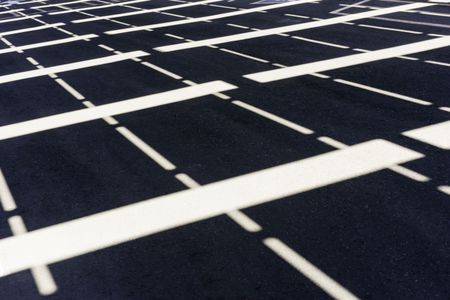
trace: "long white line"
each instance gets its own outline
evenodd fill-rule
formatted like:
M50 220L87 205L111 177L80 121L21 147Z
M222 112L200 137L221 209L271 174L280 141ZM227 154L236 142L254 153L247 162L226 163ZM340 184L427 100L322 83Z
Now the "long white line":
M50 28L54 28L59 26L63 26L66 24L64 23L53 23L55 24L50 24L33 27L30 27L22 29L12 30L13 31L0 32L0 36L6 36L18 34L23 33L40 30Z
M402 5L394 7L382 9L374 11L370 11L332 18L316 21L280 27L238 34L231 35L208 39L190 42L186 42L177 44L158 47L154 49L163 52L168 52L199 47L210 45L213 45L238 41L256 38L289 32L297 31L314 28L336 24L355 20L388 14L423 7L437 5L433 3L414 3L412 4Z
M184 4L181 4L156 8L130 12L117 14L93 17L89 18L73 20L72 23L83 23L101 20L108 19L114 19L124 17L150 13L176 9L194 6L206 4L216 2L223 1L221 0L206 0L204 1L192 2ZM140 28L144 26L139 26L135 28ZM138 30L143 30L142 28Z
M182 20L166 22L135 27L108 31L104 33L111 35L131 32L143 30L161 28L165 27L176 26L184 24L188 24L213 20L230 17L242 15L256 12L263 11L296 5L313 2L315 0L301 0L297 1L293 1L265 6L242 10L201 17L193 18Z
M0 14L6 14L18 12L25 10L23 9L13 9L15 10L11 10L1 11Z
M107 8L112 7L138 3L147 2L152 0L134 0L130 1L122 2L110 4L97 6L87 7L76 9L65 10L54 12L49 13L49 15L55 15L71 13L78 12Z
M2 54L14 52L22 50L26 50L56 45L68 43L81 40L94 38L98 37L98 35L92 34L86 34L88 35L84 35L72 37L61 39L38 43L20 46L13 47L4 49L0 49L0 54Z
M4 272L3 276L24 270L36 265L46 265L122 243L173 228L220 215L235 210L257 205L378 171L392 165L403 163L423 157L422 154L384 140L373 140L364 143L275 167L225 180L192 189L154 198L34 231L21 236L4 238L0 242L2 253L0 264Z
M35 15L33 15L21 17L8 19L0 20L0 24L2 23L6 23L20 21L28 19L33 18L41 17L43 15L37 14Z
M285 244L281 240L274 238L267 238L262 242L284 260L321 288L334 299L345 300L358 300L358 298L349 291L310 262Z
M403 132L402 135L415 139L420 141L446 150L450 150L450 121L440 123L431 125L416 129Z
M437 38L419 42L378 50L330 59L309 63L278 69L260 72L244 75L246 78L263 83L295 77L313 73L322 72L366 63L395 57L445 47L450 45L450 36Z
M141 97L120 101L113 103L87 108L26 121L0 127L0 140L11 138L34 133L89 121L111 116L132 112L149 108L168 104L192 99L237 88L237 87L222 81L213 81L196 85Z
M64 72L92 67L121 61L126 60L132 58L140 57L150 55L146 52L142 51L133 51L131 52L123 53L99 58L82 61L56 66L34 70L21 72L0 76L0 84L32 78L51 74L55 74Z
M33 9L39 9L51 7L55 7L64 5L68 5L73 4L86 2L99 1L97 0L75 0L77 1L72 1L59 3L53 4L43 5L30 7Z

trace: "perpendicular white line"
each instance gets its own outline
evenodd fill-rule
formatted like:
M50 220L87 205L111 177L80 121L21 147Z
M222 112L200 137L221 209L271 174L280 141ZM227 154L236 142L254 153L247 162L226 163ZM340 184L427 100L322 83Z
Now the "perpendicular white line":
M378 50L335 58L298 65L285 68L266 71L244 75L246 78L263 83L295 77L309 74L319 72L337 69L371 62L424 51L445 47L450 45L450 36L432 39L414 43Z
M281 240L274 238L267 238L262 242L285 261L300 272L306 277L313 282L334 299L345 300L357 300L358 298L344 287L337 282L299 254L285 244Z
M47 266L43 265L36 265L34 266L30 266L32 275L40 295L51 295L57 291L57 286ZM22 235L27 233L27 230L23 220L20 216L13 216L8 218L8 222L11 229L12 233L16 236Z
M237 87L222 81L213 81L197 85L164 92L102 105L54 115L17 123L0 127L0 140L16 137L80 123L94 120L110 116L118 115L163 105L187 100L237 88Z
M78 100L83 100L86 98L82 95L76 90L66 82L63 79L59 78L58 78L54 80L61 86L69 93L73 96Z
M142 62L141 64L146 66L161 73L178 80L181 79L182 79L182 77L174 73L160 67L155 65L148 62Z
M11 211L16 209L17 207L14 199L11 193L8 185L1 169L0 170L0 200L2 207L4 211Z
M443 122L415 129L402 132L402 135L406 136L434 146L440 148L447 150L450 150L450 121Z
M94 38L98 37L98 35L92 34L86 34L88 35L84 35L72 37L61 39L38 43L20 46L17 46L5 49L0 49L0 54L9 53L18 51L23 50L21 51L26 50L44 47L68 43L81 40Z
M243 228L247 231L252 232L258 232L262 230L262 227L252 219L242 212L238 210L232 210L234 211L227 212L226 215L232 219L232 220Z
M279 27L244 33L225 36L190 42L188 42L158 47L154 49L163 52L168 52L199 47L210 45L213 45L238 41L256 38L290 32L303 30L325 26L361 19L393 13L418 8L431 6L437 4L429 3L412 3L378 10L359 13L337 17L315 21L298 24Z
M9 31L4 32L0 32L0 36L5 36L23 33L40 30L50 28L54 28L59 26L63 26L66 24L64 23L56 23L52 24L48 24L34 27L31 27L20 29Z
M173 170L177 167L172 163L158 152L146 143L132 132L125 127L122 126L115 129L134 145L148 156L166 170Z
M206 0L202 1L192 2L170 6L166 6L152 9L148 9L130 12L124 13L93 17L89 18L73 20L72 23L83 23L101 20L109 19L113 19L131 16L143 14L148 14L152 13L183 8L200 5L216 2L223 1L221 0ZM138 26L139 28L142 26ZM144 29L139 29L142 30Z
M438 186L437 189L442 192L450 196L450 186L441 185L443 186Z
M391 97L399 99L410 102L421 105L432 105L432 103L428 101L423 100L407 96L392 92L376 88L361 84L341 79L334 79L334 81L340 83L362 89L377 93Z
M70 71L92 67L107 64L113 63L126 60L132 58L145 56L150 55L146 52L142 51L133 51L131 52L123 53L109 56L72 63L40 69L21 72L0 76L0 84L32 78L51 74L55 74Z
M268 112L256 107L241 101L235 100L236 101L232 101L232 103L240 107L250 111L268 119L287 127L303 134L312 134L315 132L313 131L300 125L299 125L287 120Z
M391 166L389 169L397 173L416 181L421 182L426 182L431 180L430 178L424 175L402 166Z
M194 23L207 21L236 16L243 15L260 11L273 9L308 3L312 2L314 0L301 0L297 1L293 1L254 8L213 15L201 17L187 19L147 25L130 28L115 30L104 32L111 35L143 30L175 26Z
M56 15L63 14L80 12L92 10L101 9L112 7L138 3L152 1L150 0L131 0L133 1L128 1L110 4L96 6L80 8L78 9L73 9L65 10L54 12L49 13L49 15Z
M3 276L24 270L36 265L46 265L146 236L223 214L235 210L257 205L368 174L379 171L389 166L403 163L423 157L424 155L385 140L373 140L312 157L206 185L200 187L142 201L132 204L33 231L21 236L0 239L0 248L2 252L0 264L4 270Z

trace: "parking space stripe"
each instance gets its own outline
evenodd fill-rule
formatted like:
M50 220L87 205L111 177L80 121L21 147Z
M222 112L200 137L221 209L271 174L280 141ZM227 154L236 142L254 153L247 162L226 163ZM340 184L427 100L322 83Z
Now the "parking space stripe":
M55 74L70 71L92 67L107 64L113 63L126 60L132 58L140 57L150 55L146 52L142 51L133 51L131 52L123 53L99 58L82 61L56 66L35 70L27 71L11 74L0 76L0 84L16 81L28 79L51 74Z
M182 8L195 6L205 4L222 1L223 0L206 0L204 1L192 2L185 4L181 4L177 5L160 7L161 8L147 9L143 10L124 13L110 15L102 16L98 16L90 18L81 19L73 20L72 23L83 23L95 21L108 19L112 19L124 17L138 15L151 13L177 9ZM133 27L136 28L146 27L145 26ZM143 29L136 29L139 30L145 30Z
M315 0L301 0L297 1L293 1L265 6L237 11L201 17L193 18L189 18L185 20L181 20L141 26L116 30L107 31L106 34L112 35L143 30L149 29L153 29L167 27L176 26L184 24L188 24L231 17L236 16L262 11L274 9L296 5L313 2Z
M414 3L374 11L370 11L348 15L299 24L280 27L261 30L253 32L244 33L225 36L190 42L158 47L154 49L165 53L166 52L176 51L211 45L215 45L219 44L251 39L283 33L303 30L331 25L361 19L393 13L423 7L437 5L432 3Z
M4 36L13 35L17 34L24 33L28 32L41 30L49 28L54 28L59 26L63 26L66 24L64 23L53 23L55 24L50 24L33 27L31 27L20 29L3 32L0 32L0 36Z
M247 78L258 82L265 83L314 73L332 70L385 59L392 58L403 55L426 51L449 46L450 44L450 36L432 39L428 40L379 50L372 51L365 53L356 54L330 59L309 63L278 69L243 75Z
M67 38L49 41L32 44L14 47L9 48L5 49L0 49L0 54L10 53L13 52L45 47L62 44L68 43L81 40L94 38L98 37L98 35L92 34L86 34L88 35L84 35Z
M0 140L21 136L52 129L71 125L107 117L136 111L177 102L188 100L212 94L237 88L237 87L222 81L213 81L205 83L164 92L112 103L55 115L30 120L0 127Z
M166 230L216 216L231 211L260 204L364 175L381 170L389 166L421 158L422 154L384 140L373 140L305 159L244 175L221 181L196 188L142 201L129 205L30 232L21 236L5 238L0 241L2 252L0 264L4 272L3 276L24 270L36 265L44 265L60 261Z

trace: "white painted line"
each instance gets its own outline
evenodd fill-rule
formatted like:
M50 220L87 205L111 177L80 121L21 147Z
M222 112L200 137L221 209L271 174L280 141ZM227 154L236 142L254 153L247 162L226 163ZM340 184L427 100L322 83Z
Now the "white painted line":
M136 57L140 57L150 55L146 52L142 51L134 51L121 54L114 55L93 59L72 63L56 66L35 70L27 71L16 73L0 76L0 84L32 78L51 74L55 74L70 71L92 67L107 64L113 63L126 60L132 58Z
M153 24L122 29L104 32L111 35L124 33L143 30L150 29L160 28L180 25L207 21L236 16L243 15L260 11L273 9L308 3L312 2L314 0L299 0L297 1L293 1L254 8L224 13L202 17L193 18L182 20Z
M141 64L157 71L168 76L178 80L181 79L182 79L182 77L174 73L162 68L148 62L142 62Z
M262 230L262 227L257 223L245 214L239 210L235 210L227 213L225 214L232 219L232 220L243 228L247 231L252 232L258 232Z
M320 136L322 137L316 138L320 141L328 145L338 149L343 149L348 147L349 146L341 142L336 140L329 137L324 136Z
M349 291L318 268L278 239L274 238L267 238L262 242L269 248L289 264L318 286L334 299L345 300L355 300L360 299Z
M237 87L222 81L213 81L189 87L182 88L160 93L131 99L98 106L35 119L4 126L0 126L0 140L6 139L62 127L85 122L111 116L123 114L172 103L188 100L218 92L225 91L237 88Z
M205 1L191 2L189 3L170 6L166 6L152 9L148 9L130 12L124 13L93 17L89 18L73 20L72 23L83 23L101 20L109 19L113 19L137 15L155 13L153 12L158 12L183 8L188 7L206 4L216 2L223 1L221 0L203 0ZM139 28L142 26L132 28ZM143 30L142 28L138 30Z
M204 186L150 199L33 231L21 236L0 239L0 248L2 252L0 263L4 271L3 276L24 270L36 265L46 265L146 236L223 214L235 210L253 206L293 195L378 171L395 164L399 164L423 157L422 154L384 140L373 140L364 143L286 164L210 184Z
M59 78L58 78L54 80L61 86L69 93L73 96L78 100L83 100L86 98L82 95L76 90L66 82L63 79Z
M213 45L238 41L256 38L278 34L326 26L340 23L350 21L382 15L403 11L416 8L432 6L436 4L430 3L413 3L394 7L348 15L321 20L280 27L232 35L208 39L185 43L163 46L154 49L163 52L168 52L199 47L210 45Z
M330 59L279 69L266 71L244 75L246 78L263 83L306 75L312 73L337 69L357 65L380 60L397 57L397 56L426 51L439 48L445 47L450 45L450 36L445 37L439 38L383 49L364 53L355 54L331 59Z
M232 54L246 58L260 62L265 63L269 63L269 61L262 59L249 55L238 52L231 50L223 48L221 48L218 50Z
M14 18L10 19L0 20L0 23L6 23L20 21L32 18L40 17L43 15L37 14L35 15L26 16L22 17Z
M115 129L124 136L128 140L134 145L148 156L163 168L166 170L173 170L176 168L174 164L172 164L169 160L164 157L158 152L146 143L125 127L119 127Z
M424 62L428 63L442 66L449 67L450 67L450 63L439 62L437 61L427 60Z
M402 135L409 137L434 146L440 148L447 150L450 150L450 121L446 121L444 122L435 124L416 129L403 132Z
M11 211L16 209L17 207L14 199L11 193L8 185L2 171L0 169L0 202L4 211Z
M313 39L310 39L298 36L291 36L291 38L300 40L313 43L329 46L337 48L346 49L350 48L350 47L342 45L331 43L321 41Z
M44 47L68 43L76 41L83 40L89 38L94 38L98 37L98 35L92 34L89 34L85 35L55 40L26 45L13 47L5 49L0 49L0 54L15 52L21 50L26 50Z
M13 10L1 11L0 14L8 14L22 11L25 9L15 9Z
M358 24L357 26L368 28L384 30L388 31L392 31L404 33L419 34L423 34L423 32L414 31L401 29L386 27L376 26L364 24Z
M44 296L54 294L57 290L57 286L47 266L43 265L33 265L35 266L30 266L32 275L36 285L38 289L39 294ZM14 216L7 219L12 232L15 236L19 236L27 233L27 230L22 218L19 216Z
M450 195L450 186L441 185L443 186L438 186L438 188L437 189L442 192L448 195Z
M421 182L426 182L431 180L430 178L424 175L402 166L393 166L389 168L389 169L397 173L416 181Z
M49 15L56 15L63 14L80 12L92 10L108 8L118 6L123 6L123 5L139 3L151 1L152 0L131 0L133 1L128 1L110 4L96 6L80 8L78 9L73 9L65 10L54 12L49 13Z
M184 173L178 173L180 174L176 174L175 177L186 186L192 189L195 188L200 187L200 185L194 180L191 177Z
M334 81L340 83L362 89L377 93L391 97L399 99L410 102L421 105L432 105L432 103L430 102L415 98L388 91L376 88L361 84L341 79L334 79Z
M51 7L56 7L60 6L73 4L87 2L98 1L96 0L75 0L77 1L72 1L59 3L53 4L44 5L34 6L30 8L32 9L39 9Z
M303 134L308 134L306 135L312 134L315 132L305 127L299 125L287 120L268 112L256 107L241 101L235 100L236 101L232 101L232 103L240 107L257 114L268 119L287 127Z
M59 26L63 26L66 24L64 23L55 23L53 24L49 24L40 26L24 28L25 29L20 29L9 31L4 32L0 32L0 36L5 36L23 33L40 30L50 28L54 28Z
M31 57L27 57L26 59L32 64L36 66L40 65L39 64L35 59Z

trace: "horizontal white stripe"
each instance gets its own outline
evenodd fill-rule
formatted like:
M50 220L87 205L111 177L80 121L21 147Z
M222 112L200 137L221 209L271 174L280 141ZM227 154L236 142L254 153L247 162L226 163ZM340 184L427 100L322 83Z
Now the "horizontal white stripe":
M450 45L450 36L445 36L447 37L438 38L384 49L372 51L365 53L356 54L330 59L309 63L284 68L244 75L246 78L263 83L300 76L313 73L337 69L366 63L395 57L408 54L426 51L439 48L445 47Z
M128 1L110 4L104 5L86 7L77 9L73 9L65 10L54 12L49 13L49 15L56 15L70 13L86 11L92 10L101 9L118 6L121 6L131 4L146 2L150 1L152 0L131 0L133 1Z
M17 123L0 127L0 140L6 139L38 132L94 120L110 116L122 114L177 102L191 99L207 95L218 92L230 90L237 87L222 81L213 81L193 86L145 96L117 102L69 112Z
M11 22L20 21L28 19L33 18L41 17L43 15L36 14L38 15L34 15L21 17L8 19L0 20L0 23L7 23Z
M95 1L97 0L77 0L75 1L63 2L54 4L50 4L46 5L34 6L30 8L34 9L39 9L43 8L54 7L79 3Z
M0 14L9 14L11 13L23 11L25 9L14 9L16 10L11 10L1 11Z
M155 24L134 27L104 32L111 35L124 33L143 30L167 27L200 22L242 15L257 12L296 5L313 2L315 0L301 0L299 1L294 1L259 7L254 8L213 15L203 17L191 18L183 20L173 21Z
M223 0L207 0L205 1L200 1L191 3L168 6L152 9L141 10L137 11L130 12L103 16L88 18L75 20L71 22L73 23L82 23L95 21L107 19L112 19L130 16L150 13L176 9L193 6L205 4L222 1ZM141 26L137 27L140 28Z
M25 29L20 29L4 32L0 32L0 36L5 36L23 33L40 30L50 28L54 28L59 26L63 26L66 24L64 23L56 23L52 24L49 24L40 26L24 28Z
M421 154L384 140L373 140L364 143L275 167L221 181L196 188L151 199L30 232L22 236L3 238L0 242L2 253L0 264L4 272L3 276L24 270L36 265L46 265L122 243L166 230L223 214L232 211L260 204L378 171L387 167L423 157Z
M292 25L262 30L251 32L225 36L203 40L190 42L158 47L154 49L163 52L168 52L199 47L219 44L268 36L283 33L297 31L314 28L336 24L344 22L388 14L412 9L431 6L436 4L430 3L414 3L374 11L370 11L332 18L316 21Z
M26 45L8 48L6 49L0 49L0 54L14 52L22 50L26 50L56 45L68 43L81 40L94 38L98 37L97 35L93 34L89 34L85 35L72 37L56 40L49 41Z
M129 52L88 60L72 63L57 66L22 72L0 76L0 84L32 78L51 74L55 74L85 68L107 64L122 61L127 59L149 55L147 52L141 51L132 51L134 52Z
M443 149L450 150L450 121L440 123L431 125L416 129L403 132L402 135L415 139L420 141Z

